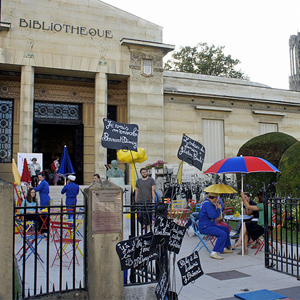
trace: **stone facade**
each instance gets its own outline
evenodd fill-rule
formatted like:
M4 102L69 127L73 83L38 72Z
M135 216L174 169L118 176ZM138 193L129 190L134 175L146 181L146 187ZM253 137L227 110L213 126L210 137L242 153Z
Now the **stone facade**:
M34 106L36 101L82 104L83 145L83 184L90 184L93 173L99 173L104 178L107 161L107 150L101 146L101 136L103 129L103 118L108 117L108 105L116 106L116 117L119 122L139 125L139 146L145 149L149 158L145 164L161 159L170 163L178 163L177 153L183 133L200 142L204 140L203 121L208 120L220 121L223 126L221 152L224 157L236 155L240 147L248 140L260 134L260 124L273 124L278 130L299 138L300 127L299 120L300 98L297 92L273 89L265 85L243 80L192 74L177 73L163 70L163 58L175 46L163 44L161 27L131 14L96 0L82 0L75 3L65 0L21 2L17 0L1 1L0 43L0 100L13 100L13 120L12 157L16 159L18 152L33 152ZM0 163L0 178L12 181L11 167L10 163ZM57 151L64 146L57 144Z

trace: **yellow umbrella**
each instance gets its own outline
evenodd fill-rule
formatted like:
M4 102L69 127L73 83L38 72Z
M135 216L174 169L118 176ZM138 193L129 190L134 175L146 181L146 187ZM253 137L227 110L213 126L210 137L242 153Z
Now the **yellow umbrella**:
M220 184L216 184L209 186L203 190L206 192L221 194L230 194L237 193L237 191L233 188L227 185L218 183Z
M128 163L132 163L132 186L133 192L135 189L135 177L134 162L142 163L148 159L145 149L139 147L137 152L133 151L123 150L119 150L117 153L117 157L120 162Z
M21 183L21 176L18 170L16 163L14 159L12 159L12 172L14 177L14 181L16 185L20 185Z

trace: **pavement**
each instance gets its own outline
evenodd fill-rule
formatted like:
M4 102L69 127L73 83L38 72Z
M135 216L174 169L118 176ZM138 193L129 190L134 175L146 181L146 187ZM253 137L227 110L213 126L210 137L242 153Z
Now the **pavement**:
M210 253L203 247L199 253L201 265L205 274L193 282L183 287L179 270L175 270L176 276L176 288L170 289L177 292L179 300L195 299L216 300L236 300L235 294L243 293L265 289L276 292L294 300L300 300L300 281L295 277L265 268L264 263L264 251L259 252L255 255L256 249L249 248L248 255L237 255L238 250L234 250L233 254L222 254L224 260L218 260L210 258ZM179 253L176 257L176 262L180 259L191 254L199 240L197 236L193 235L190 227L190 235L184 237L181 249ZM209 249L212 250L212 245L208 245Z

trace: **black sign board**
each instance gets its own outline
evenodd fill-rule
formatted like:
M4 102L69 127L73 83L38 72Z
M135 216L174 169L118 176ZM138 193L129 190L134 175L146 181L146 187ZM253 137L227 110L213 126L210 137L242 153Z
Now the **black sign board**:
M157 215L155 220L154 229L154 234L151 247L155 247L157 245L161 245L167 247L168 247L170 235L171 233L171 229L173 221L164 217Z
M188 137L187 135L183 134L182 142L178 151L177 157L181 160L182 160L194 166L200 170L201 172L203 164L205 155L205 147L203 146L198 142Z
M158 300L165 300L168 292L169 285L167 273L166 269L164 268L161 273L159 278L158 283L156 287L155 293Z
M174 222L172 222L171 227L170 237L169 239L168 250L171 251L175 252L177 254L179 253L181 246L186 230L187 229L183 226L178 225Z
M201 267L199 255L198 251L195 251L190 255L184 258L180 259L177 263L181 274L182 280L183 285L186 285L191 282L195 280L204 274L204 273Z
M125 270L139 266L144 264L148 264L150 260L156 259L158 256L156 249L151 249L151 243L153 235L151 231L145 235L136 237L117 243L116 248L117 253L119 257L121 265L121 270Z
M111 149L119 149L137 151L138 146L137 144L139 128L137 124L127 124L119 123L115 121L105 118L103 119L104 125L104 129L101 140L101 143L103 147Z

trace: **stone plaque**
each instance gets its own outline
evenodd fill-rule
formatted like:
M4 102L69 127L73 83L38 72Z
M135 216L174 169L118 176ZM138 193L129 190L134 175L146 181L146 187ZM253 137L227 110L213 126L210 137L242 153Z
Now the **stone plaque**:
M121 195L121 191L117 190L111 190L110 189L106 190L92 191L92 233L118 233L122 231L122 210Z

